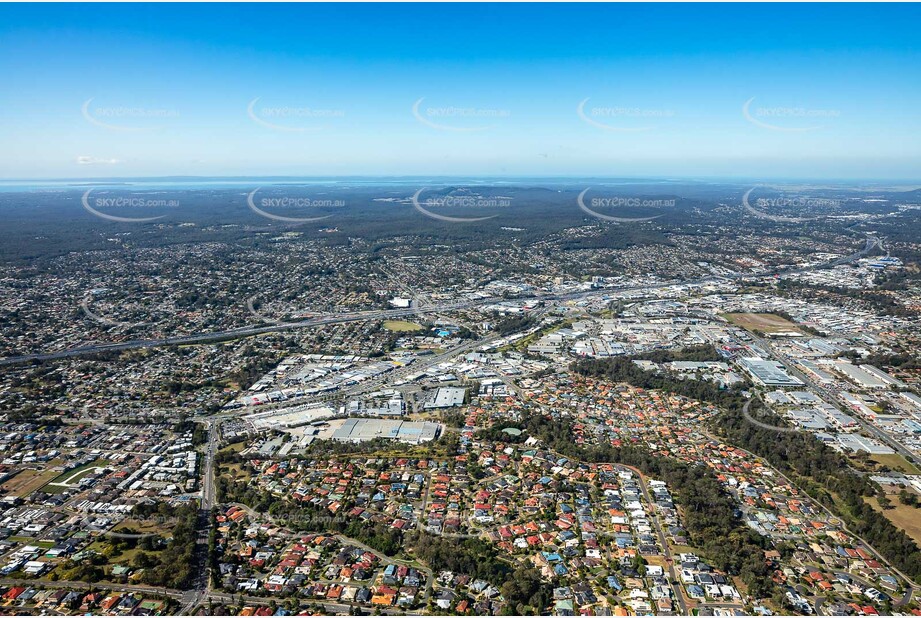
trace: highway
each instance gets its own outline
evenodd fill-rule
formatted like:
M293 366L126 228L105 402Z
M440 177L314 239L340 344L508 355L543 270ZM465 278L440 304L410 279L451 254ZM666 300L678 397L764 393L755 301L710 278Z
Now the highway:
M219 421L208 421L209 429L209 437L205 452L203 467L202 504L201 509L210 512L215 503L214 465L214 461L219 441Z
M858 252L832 261L803 268L788 267L755 274L738 273L722 276L710 276L688 280L614 288L607 288L560 294L538 294L510 299L499 297L491 297L416 307L348 313L281 324L247 326L235 329L192 334L158 339L142 339L113 343L103 343L81 346L55 352L37 353L0 358L0 366L72 357L112 351L207 343L303 328L310 328L327 325L360 321L389 319L417 314L445 312L510 301L567 301L681 285L694 285L747 278L769 277L778 274L792 274L827 268L854 261L865 255L881 243L878 239L871 237L866 239L866 246Z

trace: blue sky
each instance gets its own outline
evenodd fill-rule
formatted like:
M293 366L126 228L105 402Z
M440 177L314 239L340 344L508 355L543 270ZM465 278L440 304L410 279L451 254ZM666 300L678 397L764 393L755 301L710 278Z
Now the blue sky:
M907 4L585 5L342 5L8 5L0 5L0 107L0 178L27 178L171 175L515 175L917 179L921 168L921 37L916 36L921 7Z

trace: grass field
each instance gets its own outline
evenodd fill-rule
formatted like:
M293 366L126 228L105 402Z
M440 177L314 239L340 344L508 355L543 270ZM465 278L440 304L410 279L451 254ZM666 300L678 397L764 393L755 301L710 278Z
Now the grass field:
M221 448L219 452L226 452L239 453L244 449L246 445L246 441L241 441L232 443L223 448Z
M388 330L395 332L412 332L422 330L422 326L412 322L396 320L388 320L383 323L383 327Z
M243 464L237 463L232 464L228 464L221 466L222 473L226 474L236 480L246 480L251 478L252 476L248 471L243 468Z
M15 536L10 536L8 540L38 547L46 549L53 548L56 544L52 541L40 541L33 537Z
M700 550L691 546L687 545L674 544L670 542L670 546L673 556L682 553L686 553L701 554Z
M882 509L875 498L869 498L865 499L866 502L889 519L895 526L905 531L917 544L921 545L921 509L906 505L900 503L897 495L891 495L890 498L893 508L887 509Z
M729 313L722 316L732 323L740 327L750 331L758 331L763 333L794 332L803 332L796 324L780 316L772 314L754 313Z
M138 547L127 549L115 555L108 558L108 564L111 565L119 564L126 565L130 564L136 555L142 550ZM106 541L97 541L88 546L88 549L100 553L104 552L109 545Z
M903 455L896 453L890 454L872 455L870 459L881 465L887 466L890 469L908 474L921 474L917 467L908 462ZM921 512L918 516L921 517Z
M42 487L59 474L55 471L50 469L41 471L28 469L24 469L10 479L3 483L2 488L7 494L18 497L23 497L27 496L37 489Z
M92 462L71 470L64 472L46 484L42 489L45 493L52 494L62 493L67 490L79 484L80 480L92 473L98 468L104 468L110 463L106 460L98 459Z

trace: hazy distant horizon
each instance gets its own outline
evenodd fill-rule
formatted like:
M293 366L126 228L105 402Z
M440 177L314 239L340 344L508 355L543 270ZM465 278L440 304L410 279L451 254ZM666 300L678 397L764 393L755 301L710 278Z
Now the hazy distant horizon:
M448 175L434 174L380 175L356 175L187 175L66 177L0 178L0 185L29 184L62 184L83 185L95 183L143 183L147 182L230 183L246 184L252 181L329 183L355 181L379 182L395 182L429 180L451 182L558 182L593 181L611 183L646 183L650 182L673 183L703 183L792 182L837 184L902 183L909 185L921 184L921 176L916 178L902 177L827 177L789 176L767 177L739 176L691 176L657 175L639 176L567 175Z

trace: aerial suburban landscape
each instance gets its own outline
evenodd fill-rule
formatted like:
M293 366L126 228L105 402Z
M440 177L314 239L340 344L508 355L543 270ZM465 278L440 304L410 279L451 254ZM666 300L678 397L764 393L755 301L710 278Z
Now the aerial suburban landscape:
M546 50L508 22L524 10L488 5L498 22L479 25L476 6L447 30L500 46L503 52L417 52L380 37L374 23L434 24L456 9L399 7L397 18L370 7L355 37L331 31L347 17L331 6L216 9L214 24L202 7L141 7L153 25L140 26L127 6L111 10L4 8L8 44L38 54L10 65L7 82L22 86L22 101L0 96L9 113L0 137L8 146L0 192L0 615L186 615L921 616L921 190L917 108L901 130L888 125L896 113L847 121L864 99L790 114L729 94L724 118L680 105L646 108L641 69L632 90L595 82L613 107L595 107L582 91L533 94L538 113L523 110L531 85L496 107L451 107L480 104L467 69L491 83L496 62L532 61L550 72L605 60L605 24L640 24L647 9L609 4L592 24L586 8L531 7L534 29L578 21L589 50ZM866 49L867 61L831 54L828 69L874 73L884 94L897 91L919 45L883 50L865 27L866 7L833 8ZM267 78L238 98L218 69L197 64L218 56L256 77L292 70L329 72L329 89L288 90ZM731 33L721 45L745 50L763 71L835 51L838 37L812 48L786 39L757 43ZM671 47L630 50L655 73L661 53L676 67L712 52L682 29L688 9L668 8ZM720 156L689 156L675 123L683 114L711 132ZM83 69L84 83L70 82L33 39L39 32L77 46L60 61ZM434 80L405 93L373 89L380 71L399 83L404 65ZM549 100L564 100L554 125L583 143L536 144L552 126L540 120ZM895 38L916 26L917 9L887 7L881 17ZM325 106L347 77L370 87L364 102ZM48 85L24 81L30 70L73 90L38 103ZM765 8L766 18L748 25L754 36L786 22L783 11ZM307 42L292 39L294 18L328 26ZM229 43L225 31L249 26L279 35ZM867 139L867 158L836 158L850 139ZM826 9L791 7L793 24L803 28ZM148 73L127 78L120 63L151 59ZM753 13L734 6L714 34ZM901 100L916 107L918 64ZM763 101L788 102L776 85L763 87ZM279 64L253 68L243 50ZM660 138L677 159L647 149ZM444 62L468 88L458 96ZM323 108L279 107L286 97ZM344 53L342 35L368 55Z

